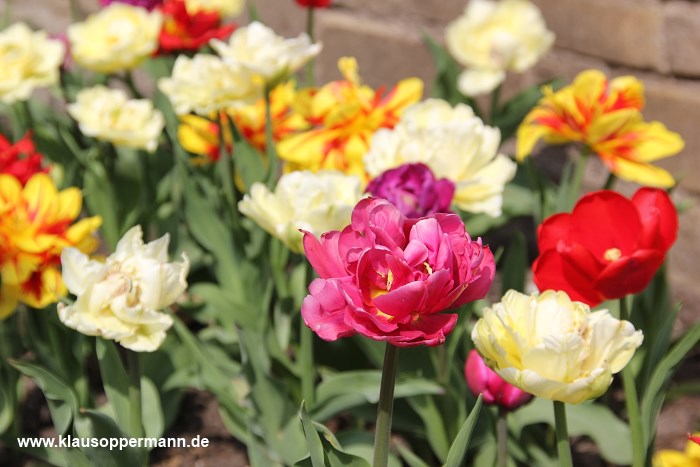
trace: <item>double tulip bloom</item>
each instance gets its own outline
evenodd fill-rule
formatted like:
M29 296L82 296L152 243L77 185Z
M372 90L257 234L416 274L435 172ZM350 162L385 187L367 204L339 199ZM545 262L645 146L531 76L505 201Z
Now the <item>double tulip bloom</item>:
M636 331L631 323L614 318L607 310L591 311L585 303L573 301L563 292L547 291L539 295L527 295L511 290L506 293L501 302L485 309L482 317L473 328L472 338L477 349L491 368L507 382L538 397L574 404L578 404L602 395L612 382L612 375L623 370L643 341L642 331Z
M640 292L645 289L664 260L667 252L676 239L678 227L678 217L672 202L665 191L652 188L640 188L630 200L616 192L604 190L591 193L581 198L571 213L559 213L545 220L538 228L538 243L540 254L533 264L534 281L540 290L565 290L572 299L594 306L605 300L621 298L626 295Z
M119 342L123 347L139 352L148 352L156 350L166 337L166 332L173 324L172 318L161 310L171 305L187 288L186 278L189 271L189 260L183 252L181 262L168 262L169 234L144 245L141 227L137 226L130 229L119 242L114 253L103 262L93 260L76 248L65 248L61 255L63 278L69 291L78 297L74 303L67 306L61 302L58 306L59 318L65 325L86 335L99 336Z
M306 255L320 277L312 282L302 306L302 316L306 325L324 340L332 341L342 337L359 334L400 347L424 345L435 346L443 343L457 322L457 315L442 312L484 297L491 285L495 270L493 254L477 240L472 242L459 216L452 214L438 214L416 219L408 219L393 205L384 199L368 198L359 202L353 211L351 224L341 231L327 232L319 239L305 231L303 241Z
M405 164L393 169L388 170L372 180L365 190L374 196L386 199L396 206L404 215L410 218L420 217L439 212L450 212L450 206L455 190L455 183L445 178L437 180L430 168L421 162L413 164Z

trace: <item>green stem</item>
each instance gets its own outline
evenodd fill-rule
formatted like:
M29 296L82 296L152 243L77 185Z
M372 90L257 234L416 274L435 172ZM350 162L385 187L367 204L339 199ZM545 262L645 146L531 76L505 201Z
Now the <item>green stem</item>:
M575 169L569 187L567 210L570 211L575 204L578 198L586 166L589 156L588 149L584 147L575 165Z
M499 407L496 429L497 437L497 463L498 467L507 467L508 455L507 447L508 441L507 418L507 410L501 407Z
M562 467L573 467L571 452L567 426L566 413L566 408L565 403L558 401L553 401L555 421L555 427L557 448L560 465Z
M621 373L624 391L626 408L631 432L633 457L632 467L644 467L646 448L644 445L644 436L640 413L638 396L636 387L635 378L632 367L628 364ZM630 311L627 303L626 296L619 299L620 313L620 320L630 321Z
M128 392L130 411L130 433L131 437L139 438L143 437L144 430L142 420L141 376L140 365L140 356L138 352L126 349L126 359L129 383Z
M617 178L613 173L610 173L602 189L607 190L611 190L616 182Z
M313 346L313 340L312 331L306 325L303 319L300 316L300 342L299 359L301 378L301 382L302 396L308 408L312 408L314 401L314 369Z
M374 448L373 467L387 467L389 453L391 432L394 392L397 366L398 362L398 347L392 345L387 343L385 352L381 383L377 417Z
M273 124L271 112L271 89L266 86L265 93L265 146L269 167L267 186L272 190L276 184L277 178L277 160L275 150L275 146L273 134Z
M138 99L142 97L142 95L136 86L135 81L133 75L133 70L129 70L124 73L124 81L126 85L130 91L134 99Z
M82 20L83 16L80 6L77 1L78 0L70 0L70 4L71 18L73 22L79 22Z
M226 139L225 135L229 125L228 116L223 112L221 112L218 119L219 131L219 159L218 163L224 196L228 206L233 226L239 226L239 219L236 195L236 191L233 184L233 170L231 166L231 156L226 145Z
M489 117L491 125L493 125L497 116L498 116L500 96L502 88L502 85L500 85L491 93L491 104Z
M312 5L307 8L307 27L306 31L312 43L314 42L314 25L315 9ZM314 67L315 59L311 58L308 62L306 66L306 83L307 87L314 87Z

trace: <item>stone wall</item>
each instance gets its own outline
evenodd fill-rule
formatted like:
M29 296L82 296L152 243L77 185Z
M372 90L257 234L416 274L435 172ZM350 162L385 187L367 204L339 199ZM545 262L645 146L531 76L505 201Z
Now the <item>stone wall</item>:
M685 137L686 147L682 154L664 161L660 164L682 180L674 195L675 199L689 206L682 215L679 241L671 253L670 266L676 297L685 303L679 327L700 319L700 289L697 285L700 271L700 170L700 2L684 0L532 0L541 8L549 28L557 34L556 46L534 69L520 76L510 76L504 90L506 96L523 87L556 77L569 81L579 72L588 68L597 68L612 76L632 73L644 81L647 99L646 118L659 120ZM434 73L433 63L422 39L422 34L428 34L441 41L445 25L461 13L468 0L334 0L333 8L317 11L316 35L324 44L324 50L318 62L317 73L320 82L338 78L337 59L345 55L357 56L364 80L371 85L390 85L405 77L418 76L430 83ZM69 22L69 0L14 0L13 18L26 20L52 32L61 32ZM257 0L256 4L262 20L284 35L295 35L305 28L305 13L291 0ZM591 187L600 186L600 171L592 167L588 177ZM86 12L96 9L97 0L79 0ZM9 0L0 0L1 7ZM633 187L621 187L628 192Z

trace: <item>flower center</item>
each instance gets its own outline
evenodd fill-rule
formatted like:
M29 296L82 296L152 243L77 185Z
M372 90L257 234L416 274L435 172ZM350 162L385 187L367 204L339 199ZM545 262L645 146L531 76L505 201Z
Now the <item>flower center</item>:
M612 262L618 260L622 255L621 250L617 248L611 248L605 251L603 256L606 261Z

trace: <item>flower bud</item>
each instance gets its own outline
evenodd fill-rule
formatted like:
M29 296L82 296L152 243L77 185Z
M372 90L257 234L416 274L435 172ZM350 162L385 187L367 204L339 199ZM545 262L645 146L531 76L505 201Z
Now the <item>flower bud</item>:
M474 396L483 395L483 400L486 405L497 405L507 410L513 410L528 402L532 399L532 395L508 383L486 365L483 359L476 350L471 350L468 356L465 366L465 376L468 387Z

